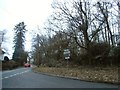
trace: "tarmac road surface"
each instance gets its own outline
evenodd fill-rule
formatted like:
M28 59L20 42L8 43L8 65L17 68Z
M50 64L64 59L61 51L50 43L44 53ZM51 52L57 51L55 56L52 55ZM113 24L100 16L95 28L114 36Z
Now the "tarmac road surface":
M36 73L32 72L32 69L31 71L32 68L18 68L18 69L7 71L3 71L2 74L2 79L1 77L2 83L2 88L118 88L118 86L116 85L101 83L86 82L84 81L76 80L65 78L58 77L46 75Z

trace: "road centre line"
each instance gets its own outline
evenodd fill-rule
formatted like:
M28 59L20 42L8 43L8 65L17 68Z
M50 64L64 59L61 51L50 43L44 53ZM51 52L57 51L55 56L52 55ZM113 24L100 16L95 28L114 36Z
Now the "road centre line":
M30 71L31 70L26 70L26 71L18 73L11 75L4 77L1 79L5 79L16 76L17 75L19 75Z
M7 73L13 72L20 69L16 69L16 70L5 71L1 72L4 73L2 74ZM25 69L27 68L22 68Z

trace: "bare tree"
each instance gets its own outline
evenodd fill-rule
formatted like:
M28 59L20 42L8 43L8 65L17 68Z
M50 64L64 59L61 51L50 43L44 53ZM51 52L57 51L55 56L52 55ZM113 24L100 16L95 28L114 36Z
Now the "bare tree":
M105 38L109 37L108 38L109 45L111 42L112 46L114 45L113 36L110 26L109 19L110 15L109 17L110 13L109 9L112 8L112 3L106 2L97 2L97 3L99 10L101 13L103 17L102 18L104 19L105 23L104 22L105 34L106 34L106 29L108 31L108 35L105 36L108 36Z
M80 48L83 48L88 55L91 56L90 53L89 49L90 47L90 43L95 40L93 39L96 37L98 37L98 32L100 32L102 28L101 27L105 21L103 20L105 19L101 19L101 22L97 23L96 24L97 20L96 19L97 15L95 18L93 11L94 11L93 4L89 2L84 0L85 1L79 0L70 0L69 2L65 1L66 2L61 2L56 0L52 5L53 9L54 9L54 13L53 14L49 20L49 22L51 25L51 27L46 28L53 31L60 31L64 33L68 36L72 38L77 44ZM94 34L93 32L94 30Z

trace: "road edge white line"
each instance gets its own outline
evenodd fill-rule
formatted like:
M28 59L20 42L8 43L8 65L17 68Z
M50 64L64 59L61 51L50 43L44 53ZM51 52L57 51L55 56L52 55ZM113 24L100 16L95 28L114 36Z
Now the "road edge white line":
M4 77L1 79L5 79L9 78L22 74L30 71L31 70L26 70L26 71L18 73L11 75Z

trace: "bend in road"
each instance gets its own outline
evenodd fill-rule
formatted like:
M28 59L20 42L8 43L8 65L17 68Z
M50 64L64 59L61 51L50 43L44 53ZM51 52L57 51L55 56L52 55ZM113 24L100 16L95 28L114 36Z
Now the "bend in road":
M98 83L88 82L77 80L70 79L57 77L46 75L36 73L32 72L31 68L21 68L17 69L9 71L4 71L2 74L2 87L5 88L118 88L118 86L116 85L102 83Z

